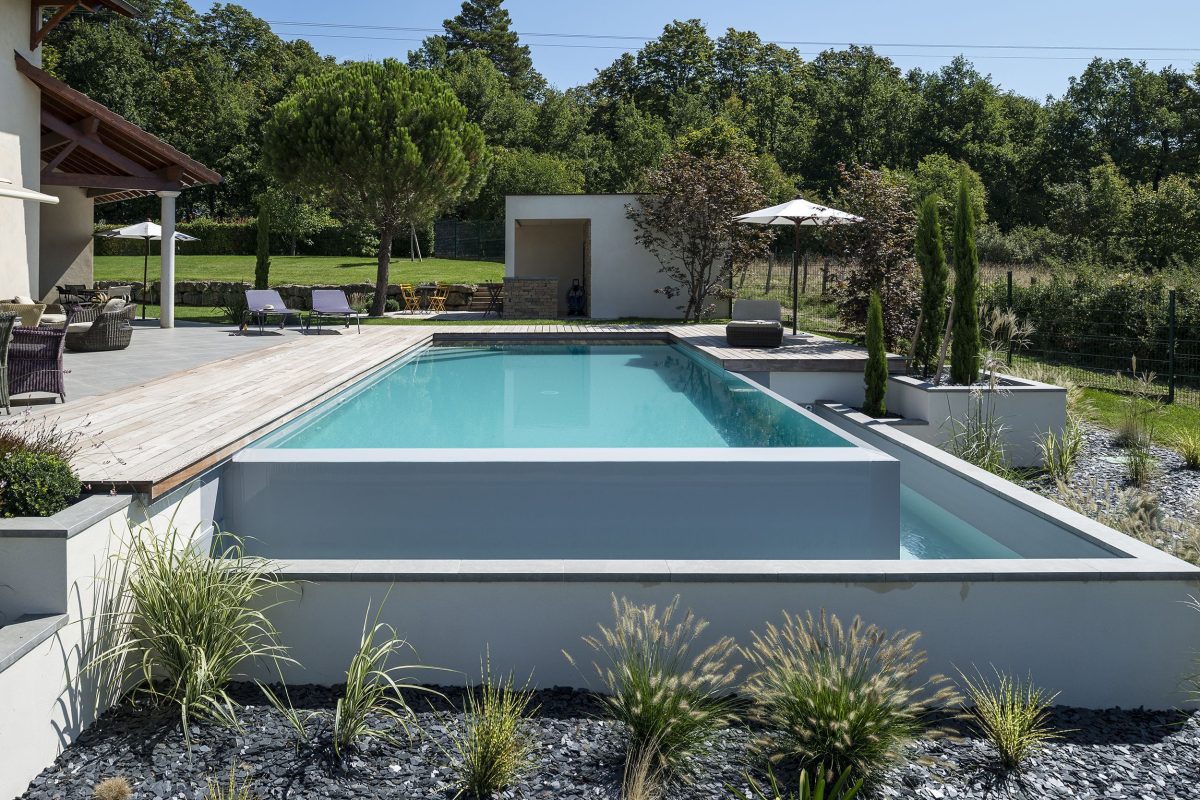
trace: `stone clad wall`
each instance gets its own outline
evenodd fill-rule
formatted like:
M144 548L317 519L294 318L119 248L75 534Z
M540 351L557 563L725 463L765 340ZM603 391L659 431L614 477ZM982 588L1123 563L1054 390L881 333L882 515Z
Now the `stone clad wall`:
M245 290L253 287L248 283L224 281L177 281L175 287L175 301L178 306L193 306L226 307L240 304L244 299ZM301 310L311 309L312 289L341 289L349 297L353 295L373 295L375 287L370 282L340 285L285 285L273 286L288 307ZM478 287L468 284L451 284L446 305L447 310L462 310L469 307ZM142 286L139 282L107 281L98 281L94 284L98 290L114 286L132 286L134 302L142 302ZM146 303L159 304L160 284L156 281L151 283ZM390 284L388 289L387 297L404 306L399 285Z
M553 319L558 317L558 288L559 282L557 278L534 278L504 277L504 317L515 319Z

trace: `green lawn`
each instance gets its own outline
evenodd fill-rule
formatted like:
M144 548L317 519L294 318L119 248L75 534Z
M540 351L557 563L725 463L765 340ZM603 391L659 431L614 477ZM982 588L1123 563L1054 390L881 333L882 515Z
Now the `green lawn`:
M1161 405L1159 412L1154 415L1153 430L1153 439L1166 446L1173 446L1178 435L1185 430L1195 431L1200 428L1200 408L1176 403ZM1123 395L1096 389L1084 389L1086 415L1092 422L1111 429L1116 429L1120 422L1127 397Z
M362 325L430 325L455 326L485 324L492 325L572 324L570 320L543 319L513 319L490 316L486 320L474 319L461 320L457 319L439 320L423 319L415 317L399 317L363 318ZM176 305L175 316L177 320L199 321L220 324L229 324L222 310L214 307L186 306ZM611 321L620 322L655 324L678 324L678 320L629 318ZM159 312L159 305L147 305L147 317L157 319ZM136 318L141 319L141 306L139 304ZM711 322L722 323L728 320L716 319Z
M272 285L291 284L347 284L374 281L378 266L373 258L345 256L271 256L270 281ZM503 276L503 263L429 258L413 263L406 258L398 258L391 261L390 279L392 283L415 283L433 281L452 283L476 283L501 280ZM176 280L254 281L255 256L177 255L176 260ZM142 256L99 256L94 259L94 275L96 280L142 281L143 262ZM152 257L149 267L150 281L157 280L159 273L158 257Z

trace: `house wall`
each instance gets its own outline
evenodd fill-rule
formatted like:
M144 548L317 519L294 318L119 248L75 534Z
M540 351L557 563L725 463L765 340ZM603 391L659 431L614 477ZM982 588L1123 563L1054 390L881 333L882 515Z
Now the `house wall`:
M669 299L654 290L668 284L657 258L635 241L635 228L626 215L626 206L637 201L636 195L513 195L506 199L506 235L505 276L537 276L536 267L527 265L517 245L517 221L590 220L590 270L589 315L594 318L607 319L629 317L652 318L680 318L679 298ZM728 316L728 302L720 301L714 316ZM573 251L569 257L578 265L579 252Z
M85 189L69 187L49 187L47 193L60 197L60 203L40 205L40 253L38 297L53 299L55 286L68 283L91 285L93 280L94 200L88 197Z
M28 0L0 0L0 176L26 188L40 191L40 93L33 84L16 70L13 52L18 53L35 65L40 67L40 51L29 51L30 6ZM39 204L34 201L0 198L0 296L37 293L39 231Z

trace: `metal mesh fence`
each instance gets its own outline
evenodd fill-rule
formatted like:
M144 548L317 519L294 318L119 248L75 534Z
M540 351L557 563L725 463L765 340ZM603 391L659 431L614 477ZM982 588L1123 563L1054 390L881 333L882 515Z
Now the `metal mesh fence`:
M1126 287L1117 281L1097 297L1094 293L1077 291L1068 283L1054 282L1048 272L1035 267L1009 267L989 264L982 267L983 299L986 306L1012 308L1035 329L1027 347L1013 354L1015 361L1041 362L1062 369L1077 385L1121 393L1144 390L1140 378L1150 377L1149 387L1161 400L1200 407L1200 292L1193 288L1176 290L1152 283ZM829 257L802 258L798 273L797 327L811 332L855 336L862 332L848 328L839 317L833 289L852 266ZM755 263L735 278L734 289L738 297L779 301L786 321L790 324L792 304L791 252L777 252L765 261Z
M434 253L440 258L503 261L505 256L505 223L501 220L492 220L479 221L444 219L436 222L434 232Z
M797 326L802 329L819 333L843 335L856 333L845 325L839 318L832 290L849 267L833 258L807 256L802 258L797 270ZM793 293L792 278L792 257L790 251L772 252L767 260L753 263L734 279L734 291L738 297L750 299L775 299L781 304L786 325L791 323Z

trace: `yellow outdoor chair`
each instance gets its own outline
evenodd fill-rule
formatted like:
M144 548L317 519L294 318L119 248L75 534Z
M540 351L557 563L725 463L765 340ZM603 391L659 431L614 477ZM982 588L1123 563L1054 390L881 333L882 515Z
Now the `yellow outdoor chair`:
M400 284L401 295L404 302L404 312L421 312L420 300L413 286L409 284Z
M429 310L438 313L444 313L446 309L445 303L448 298L449 290L448 285L439 283L433 292L430 297Z

